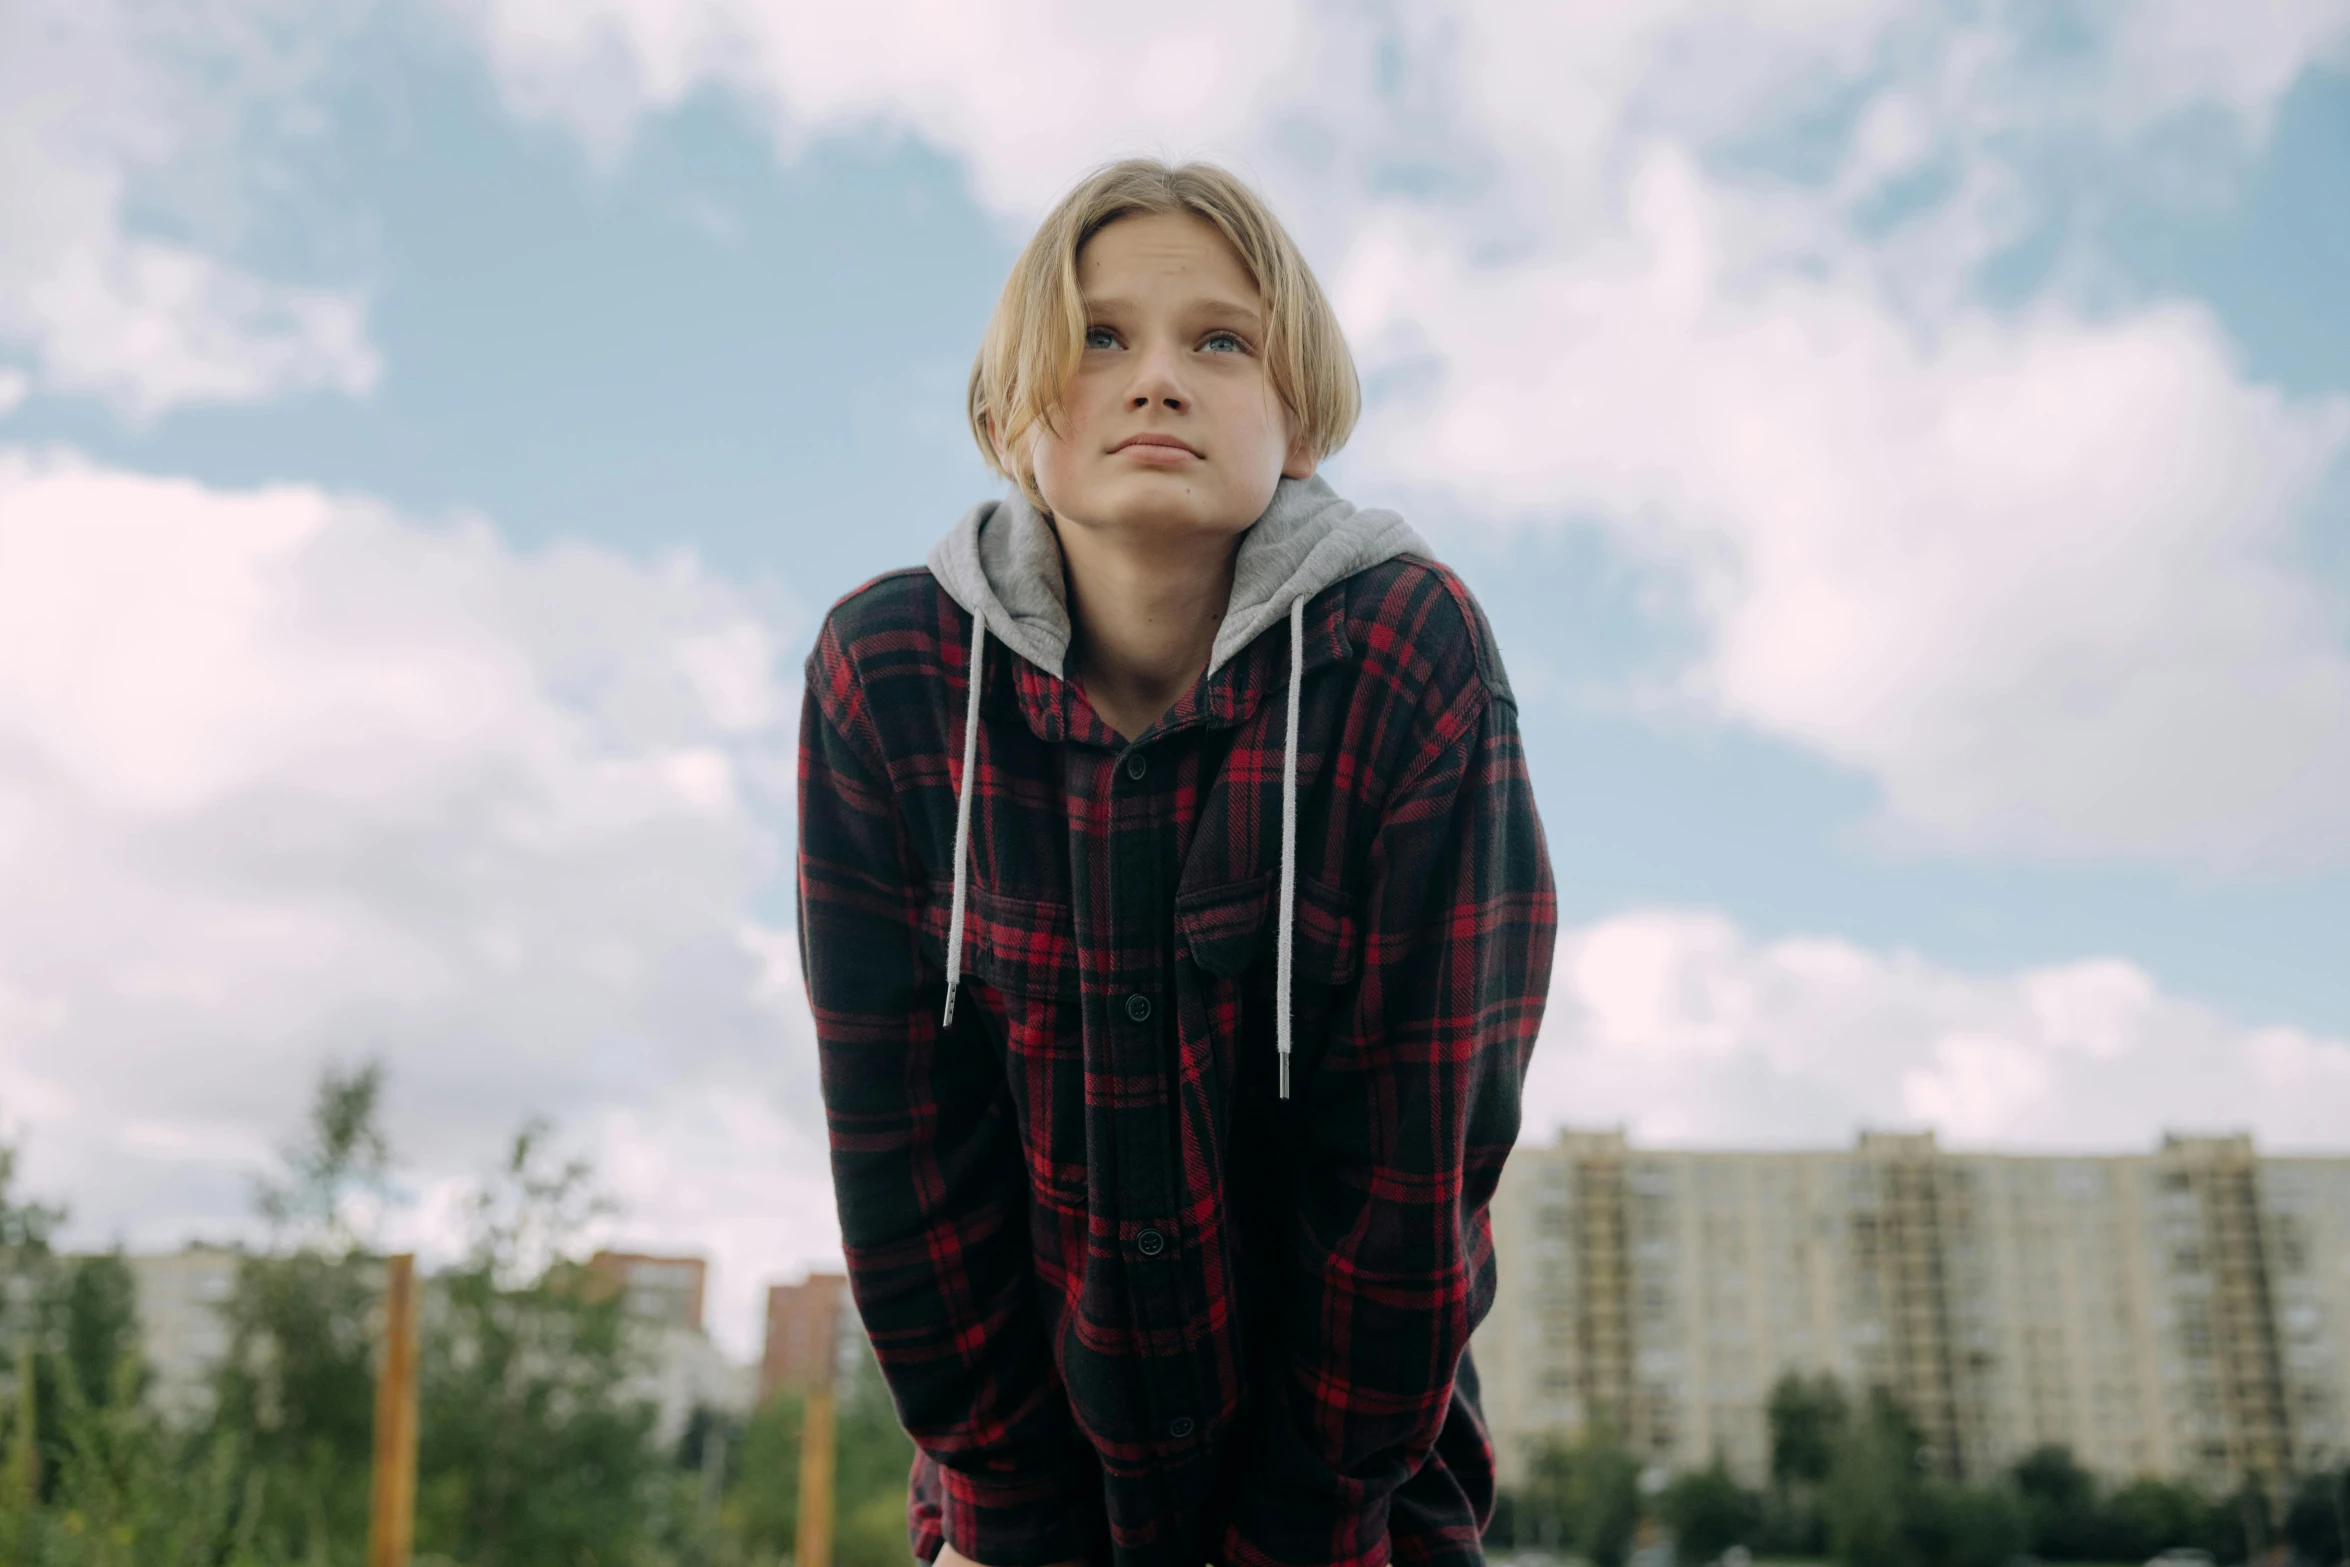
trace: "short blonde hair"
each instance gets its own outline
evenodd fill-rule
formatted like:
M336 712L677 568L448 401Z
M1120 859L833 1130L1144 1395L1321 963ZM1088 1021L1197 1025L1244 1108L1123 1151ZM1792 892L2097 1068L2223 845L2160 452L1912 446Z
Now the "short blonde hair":
M1130 159L1103 166L1081 182L1046 217L1012 268L984 336L969 382L968 412L972 433L991 469L1016 483L1040 511L1048 510L1035 485L1032 463L1016 459L1017 472L1008 470L989 431L990 419L1004 451L1022 454L1028 434L1040 423L1051 430L1083 349L1087 323L1077 273L1079 253L1094 235L1121 218L1139 214L1189 213L1212 224L1230 242L1266 303L1267 328L1264 352L1271 382L1317 462L1343 447L1360 413L1360 381L1335 313L1291 237L1255 190L1216 165Z

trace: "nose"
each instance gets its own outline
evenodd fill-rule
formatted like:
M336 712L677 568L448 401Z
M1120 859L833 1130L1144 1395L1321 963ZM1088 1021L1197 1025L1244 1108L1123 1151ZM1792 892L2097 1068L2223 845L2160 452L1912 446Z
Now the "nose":
M1171 343L1161 340L1147 344L1134 362L1134 378L1128 394L1129 411L1139 411L1159 405L1177 413L1188 409L1189 398L1180 373L1180 351Z

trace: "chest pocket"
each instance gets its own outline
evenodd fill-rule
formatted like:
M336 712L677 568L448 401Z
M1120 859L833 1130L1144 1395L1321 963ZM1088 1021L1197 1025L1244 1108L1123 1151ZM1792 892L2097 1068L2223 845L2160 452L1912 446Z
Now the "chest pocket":
M976 1029L1001 1050L1009 1098L1019 1128L1036 1203L1032 1222L1049 1226L1057 1213L1084 1212L1087 1176L1078 962L1072 916L1067 904L1015 897L975 886L967 888L961 997L955 1027ZM950 881L935 880L921 930L925 953L943 975L952 893Z
M1078 995L1079 973L1072 916L1066 904L1015 897L973 885L967 888L963 942L963 973L997 991L1011 1005L1019 1002L1074 1003ZM924 952L943 972L953 891L950 881L934 880L922 927Z
M1179 896L1175 913L1180 955L1187 955L1205 980L1191 999L1221 1055L1248 1099L1270 1099L1275 1093L1278 918L1278 875L1268 874ZM1321 1058L1330 1024L1349 994L1360 967L1359 927L1338 893L1318 881L1301 877L1298 884L1292 998L1296 1072L1308 1078Z
M1226 980L1243 980L1261 962L1269 976L1276 962L1278 876L1269 872L1245 880L1183 894L1176 902L1176 925L1183 950L1207 973ZM1359 958L1358 926L1337 892L1311 877L1299 879L1294 954L1296 979L1332 986L1345 985L1356 976Z

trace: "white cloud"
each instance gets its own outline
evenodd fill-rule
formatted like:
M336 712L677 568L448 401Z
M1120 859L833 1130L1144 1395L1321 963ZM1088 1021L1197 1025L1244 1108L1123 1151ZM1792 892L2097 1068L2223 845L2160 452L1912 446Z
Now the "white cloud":
M39 385L52 392L103 398L134 419L186 404L250 403L305 389L364 393L380 372L361 295L353 289L300 286L266 280L195 243L131 221L133 206L171 206L176 194L212 185L243 156L233 141L244 94L258 91L278 56L256 44L289 7L262 3L160 11L109 0L26 0L0 9L0 270L0 340L29 354Z
M713 1261L704 1327L738 1360L756 1359L762 1338L767 1285L842 1266L823 1126L813 1101L813 1074L802 1082L789 1069L765 1074L706 1074L669 1085L643 1099L595 1106L557 1137L557 1152L591 1157L599 1187L624 1199L620 1212L594 1221L577 1244L701 1256ZM742 947L758 968L751 995L775 1025L777 1062L811 1064L816 1048L792 932L751 923L738 932ZM384 1244L417 1249L431 1268L463 1253L470 1196L482 1171L444 1170L408 1187L407 1200L382 1218Z
M836 1253L809 1033L787 939L761 924L752 905L781 863L769 784L792 745L797 698L779 656L790 629L684 557L648 566L583 546L518 556L478 522L427 529L368 502L296 485L235 492L109 470L70 455L0 450L0 1126L24 1144L27 1185L71 1200L82 1236L162 1243L233 1226L257 1158L297 1127L320 1063L379 1053L391 1069L391 1127L425 1192L478 1172L526 1115L542 1112L599 1151L642 1243L719 1246L722 1329L743 1346L760 1275Z
M697 1253L719 1259L705 1316L710 1330L743 1357L755 1354L764 1326L764 1288L820 1267L842 1266L825 1136L811 1072L790 1088L797 1100L788 1114L780 1094L758 1094L727 1083L690 1084L643 1106L613 1106L602 1113L594 1139L605 1180L629 1196L628 1213L613 1226L613 1241L623 1246ZM763 990L779 1030L778 1053L813 1066L816 1044L790 932L752 927L744 937L767 970Z
M1362 202L1361 179L1387 154L1420 164L1431 153L1479 185L1499 171L1530 184L1561 233L1587 218L1631 151L1658 139L1700 149L1739 142L1833 110L1858 89L1915 115L1902 166L1951 141L1980 156L1995 139L2082 125L2126 141L2181 111L2217 109L2257 143L2282 97L2309 67L2350 56L2350 15L2334 0L2280 0L2219 15L2188 0L2154 0L2083 21L2090 33L2064 50L2037 47L2045 22L2031 6L1994 6L1964 17L1927 0L1617 0L1567 7L1530 0L1420 0L1370 13L1298 0L1133 13L1069 0L1004 0L985 6L897 0L844 8L777 0L436 0L479 40L516 111L568 127L602 157L617 153L641 119L708 89L733 93L764 108L787 158L816 136L880 128L916 135L966 161L979 199L1012 217L1032 217L1084 166L1125 151L1215 152L1254 164L1287 203Z
M2332 1146L2350 1115L2350 1042L2287 1028L2249 1026L2162 990L2139 968L2114 958L2094 958L2001 974L1972 974L1822 936L1758 941L1717 913L1661 909L1633 911L1564 934L1547 1018L1526 1091L1525 1139L1543 1142L1557 1126L1625 1124L1636 1138L1675 1144L1825 1146L1848 1140L1858 1128L1932 1127L1950 1144L1984 1147L2117 1150L2147 1148L2160 1130L2247 1129L2272 1149Z
M2327 4L2268 6L2222 42L2191 6L2140 6L2078 53L2035 50L2022 15L1997 8L1960 27L1935 7L1788 0L1576 13L1508 4L1467 10L1458 51L1462 100L1496 152L1491 197L1465 213L1383 201L1365 219L1336 283L1358 349L1420 391L1374 410L1355 459L1374 476L1449 492L1488 517L1594 523L1657 573L1695 646L1633 699L1702 713L1799 745L1876 781L1883 840L1932 851L2157 860L2228 871L2293 871L2350 862L2350 602L2306 566L2310 506L2350 443L2350 397L2292 398L2250 380L2211 313L2188 301L2128 301L2108 262L2077 239L2036 301L2002 312L1977 299L1980 264L2039 228L2073 233L2092 217L2046 187L2034 159L2100 137L2108 167L2159 185L2160 129L2187 111L2214 112L2253 145L2301 73L2350 46L2350 11ZM1707 158L1830 101L1836 87L1868 96L1815 184L1727 177Z
M2095 321L2055 308L2008 317L1975 307L1919 322L1850 272L1825 279L1740 262L1752 216L1680 158L1659 154L1630 185L1628 233L1604 250L1481 268L1423 221L1399 222L1364 238L1342 286L1371 355L1435 356L1444 379L1427 398L1381 409L1362 437L1374 470L1459 492L1487 514L1592 518L1681 583L1701 651L1668 679L1676 700L1796 743L1877 779L1888 829L1939 849L2167 859L2230 869L2340 863L2350 852L2350 608L2296 558L2307 505L2350 441L2350 398L2295 400L2247 381L2208 314L2185 304L2152 305Z
M2270 0L2221 12L2191 0L2143 0L2120 10L2112 73L2125 92L2121 102L2126 123L2142 124L2187 105L2215 104L2237 115L2256 134L2263 134L2277 103L2310 66L2350 64L2350 9L2337 0Z
M1644 693L1795 744L1874 780L1885 840L1939 852L2150 860L2237 872L2340 864L2350 857L2350 610L2301 560L2308 506L2350 441L2350 399L2290 398L2250 380L2211 314L2186 301L2129 303L2092 243L2094 213L2047 182L2040 159L2160 186L2179 124L2213 116L2251 148L2302 73L2350 48L2350 12L2329 0L2282 0L2220 23L2171 0L2119 12L2080 48L2041 48L2030 8L1993 7L1968 17L1901 0L1669 0L1661 5L1411 4L1376 23L1314 7L1212 8L1142 21L1080 5L942 6L487 0L465 5L514 101L614 147L637 117L707 87L745 94L771 111L787 153L813 133L880 124L927 138L967 161L980 199L1013 217L1035 213L1079 166L1132 146L1234 150L1316 237L1366 362L1411 370L1428 395L1377 409L1351 459L1374 482L1445 490L1485 513L1597 523L1676 588L1698 651ZM2037 301L2003 314L1976 299L1984 261L2047 228L2075 238ZM1722 156L1806 121L1828 138L1826 172L1806 184L1723 174ZM1397 161L1450 176L1433 199L1379 194L1375 176Z
M1214 0L1172 13L1024 0L980 7L943 0L881 0L846 6L732 0L444 0L477 31L516 110L564 125L607 157L625 141L638 119L708 88L731 89L762 107L787 154L813 136L880 128L917 135L968 160L977 195L1000 210L1034 212L1088 165L1119 153L1238 145L1305 61L1307 8L1300 0Z
M1435 366L1434 399L1381 411L1357 448L1379 478L1447 487L1497 515L1591 519L1677 584L1699 647L1661 694L1840 761L1879 783L1886 830L1943 849L2282 866L2350 855L2350 672L2343 607L2296 560L2308 497L2350 440L2350 406L2253 385L2207 312L2177 302L2088 307L2077 257L2030 308L1996 314L1972 299L1976 265L2050 216L2033 149L2087 129L2127 154L2182 111L2216 110L2256 144L2286 89L2350 35L2332 0L2290 0L2215 22L2187 0L2135 7L2078 74L2035 77L2016 10L1954 27L1945 8L1878 0L1672 0L1659 4L1406 4L1378 25L1299 0L1155 14L1055 3L443 0L480 38L510 103L613 154L639 118L715 88L757 105L787 156L816 136L880 129L922 137L964 161L983 204L1031 217L1081 168L1125 150L1225 157L1263 180L1324 257L1366 358ZM788 940L751 911L780 854L762 815L791 727L772 626L689 562L650 567L586 549L518 558L483 527L430 528L302 486L228 493L16 452L0 457L0 1116L26 1137L35 1183L76 1198L87 1226L167 1240L234 1210L240 1169L295 1120L318 1061L383 1049L430 1236L445 1231L451 1195L523 1112L546 1109L599 1149L634 1213L626 1239L720 1254L720 1330L742 1333L757 1278L831 1252L811 1059ZM2219 1019L2112 959L1986 978L1822 938L1760 944L1712 916L1652 912L1573 934L1532 1091L1537 1117L1622 1118L1660 1139L1840 1139L1856 1121L1929 1121L1962 1140L2137 1147L2162 1120L2249 1124L2273 1142L2331 1136L2350 1090L2344 1042ZM322 388L362 393L379 373L359 291L272 283L131 212L189 170L229 166L237 99L302 80L300 60L213 95L193 33L246 38L295 8L254 0L172 11L36 0L0 13L0 343L0 415L33 391L103 397L131 414ZM1840 97L1867 94L1821 185L1731 180L1716 156ZM1938 170L1948 191L1888 226L1888 194ZM1372 193L1398 165L1438 173L1425 202Z
M1427 7L1445 18L1453 55L1444 67L1460 112L1477 132L1536 224L1556 245L1603 216L1627 151L1660 136L1686 145L1708 145L1754 134L1825 93L1860 79L1874 67L1892 32L1921 20L1921 8L1894 0L1674 0L1567 7L1529 0Z

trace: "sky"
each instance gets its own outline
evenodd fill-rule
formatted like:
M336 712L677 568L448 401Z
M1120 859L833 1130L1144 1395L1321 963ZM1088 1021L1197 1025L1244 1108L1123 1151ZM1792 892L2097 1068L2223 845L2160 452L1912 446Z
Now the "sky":
M466 1192L526 1118L545 1117L620 1203L605 1239L713 1258L713 1331L748 1354L763 1286L838 1259L790 888L799 667L826 607L997 492L963 426L961 388L996 291L1036 219L1089 166L1128 153L1222 161L1267 193L1336 302L1364 376L1366 417L1325 472L1353 500L1401 509L1488 608L1512 677L1561 894L1562 936L1524 1133L1616 1125L1655 1145L1837 1146L1863 1128L1932 1128L1951 1147L2136 1151L2170 1130L2249 1130L2272 1152L2350 1146L2350 0L1920 3L1916 0L1204 1L1166 13L1047 0L381 0L21 0L0 9L0 1136L84 1246L233 1238L326 1064L381 1060L399 1172L379 1234L446 1256Z

